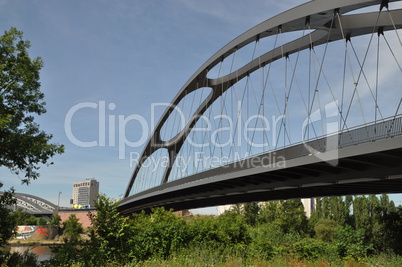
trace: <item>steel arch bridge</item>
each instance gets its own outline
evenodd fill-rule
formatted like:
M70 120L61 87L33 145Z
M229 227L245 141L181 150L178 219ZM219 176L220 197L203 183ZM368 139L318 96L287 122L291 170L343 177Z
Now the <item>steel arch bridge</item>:
M43 214L52 214L57 208L57 206L49 201L48 201L44 199L33 195L22 193L14 193L14 197L16 200L16 207L14 208L20 208L32 214L42 215ZM3 193L1 192L0 192L1 195Z
M252 28L231 41L203 64L182 87L161 117L147 143L130 180L119 209L124 213L160 206L184 209L252 201L335 195L402 192L402 115L400 110L402 99L402 16L401 1L393 0L315 0L286 11Z

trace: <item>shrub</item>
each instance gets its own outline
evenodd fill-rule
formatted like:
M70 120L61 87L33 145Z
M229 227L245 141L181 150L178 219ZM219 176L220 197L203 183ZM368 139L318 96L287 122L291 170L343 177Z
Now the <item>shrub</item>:
M332 242L335 237L335 235L338 230L338 225L334 220L321 218L315 225L314 228L315 234L316 232L316 237L322 241L327 242Z
M365 235L364 229L354 230L351 226L347 225L338 230L336 234L335 244L338 253L341 258L348 259L361 260L366 257L369 251L372 250L373 245L364 241Z
M4 256L3 260L0 260L0 264L4 264L4 266L26 266L33 267L40 266L38 262L37 255L33 253L29 250L27 250L23 253L16 252L10 253L6 253Z
M67 220L63 222L63 234L68 238L69 242L74 243L75 243L79 240L80 236L83 232L83 228L81 223L79 223L79 219L77 218L76 218L75 214L71 214Z
M143 261L151 258L162 259L166 259L175 251L177 251L189 243L189 234L186 222L181 218L168 211L163 208L157 208L152 210L152 214L148 215L144 213L133 215L135 217L131 220L129 245L131 248L130 254L137 259L135 260Z
M334 247L327 243L318 240L306 238L297 242L292 245L292 250L295 255L300 259L306 259L304 260L314 261L320 259L327 259L331 257L331 255L336 254L336 249L335 251Z

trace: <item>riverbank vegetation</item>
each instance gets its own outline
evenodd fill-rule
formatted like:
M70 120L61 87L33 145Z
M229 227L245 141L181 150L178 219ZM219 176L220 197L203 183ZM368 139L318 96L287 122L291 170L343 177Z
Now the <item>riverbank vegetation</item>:
M402 209L389 200L387 195L380 196L334 197L316 199L316 209L310 219L307 218L300 200L273 201L262 204L250 203L233 206L230 210L219 216L193 216L179 217L162 208L155 208L151 214L142 213L133 214L131 218L120 216L116 208L119 203L101 195L97 207L97 214L89 214L93 227L88 229L88 239L74 238L74 231L70 233L65 246L56 248L53 258L44 264L48 266L267 266L401 266L402 262L400 241L402 236ZM69 227L79 229L72 223Z

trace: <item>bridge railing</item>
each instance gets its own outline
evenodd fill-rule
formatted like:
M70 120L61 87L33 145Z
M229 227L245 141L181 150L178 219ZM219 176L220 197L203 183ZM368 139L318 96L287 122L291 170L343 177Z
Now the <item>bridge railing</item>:
M310 155L316 153L321 153L345 147L379 140L396 136L402 135L402 113L397 116L390 117L382 120L360 125L336 132L314 138L289 145L270 152L268 153L275 153L275 157L271 158L276 159L282 156L287 160Z
M185 178L180 179L140 192L128 198L140 198L159 193L168 189L173 190L174 188L182 185L196 182L224 174L234 172L239 170L239 166L245 167L253 165L246 162L258 157L263 157L275 153L275 156L269 157L272 160L270 164L275 164L278 159L284 158L288 160L311 155L314 153L322 153L337 149L369 142L377 141L382 139L391 138L402 135L402 114L377 121L353 127L348 129L322 136L302 142L299 142L286 147L252 156L236 162L197 173L191 175Z

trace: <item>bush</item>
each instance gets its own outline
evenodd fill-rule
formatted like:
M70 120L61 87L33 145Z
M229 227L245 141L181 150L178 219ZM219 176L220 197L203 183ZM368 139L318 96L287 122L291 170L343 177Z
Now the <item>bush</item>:
M172 252L177 251L189 243L189 235L188 228L185 221L181 218L174 215L171 211L167 211L163 208L157 208L152 210L153 214L149 215L143 213L135 215L130 226L130 236L129 245L131 248L130 255L140 262L151 258L162 259L168 258Z
M63 234L68 238L69 242L74 243L76 243L80 238L80 234L84 233L83 232L83 228L81 223L79 223L79 219L77 218L76 218L75 214L71 214L67 220L63 222Z
M216 250L222 253L244 253L245 249L251 242L248 226L243 217L233 213L228 213L225 215L209 218L199 217L190 223L191 243L194 246L201 246L202 248Z
M327 242L331 242L334 240L336 233L338 230L338 225L334 220L321 218L315 225L314 228L315 234L316 232L316 237L322 241Z
M319 259L329 259L334 257L330 256L336 254L336 248L327 243L318 240L306 238L300 241L293 244L292 249L293 253L300 259L304 259L310 261L315 261Z
M372 244L366 243L364 239L365 235L364 229L354 230L351 226L347 225L344 227L340 228L336 234L335 244L339 256L344 259L348 259L361 260L365 258L370 250L372 250Z
M267 223L250 229L250 233L252 240L251 249L250 253L251 253L253 257L256 257L264 259L270 259L274 256L280 254L282 249L280 246L285 240L285 235L281 229L280 226L274 223Z
M0 259L0 264L4 264L4 266L26 266L33 267L40 266L38 262L37 255L33 253L29 250L27 250L23 253L16 252L10 253L6 253L3 257L3 259Z
M43 226L48 224L48 220L47 220L43 218L39 218L37 221L37 225L39 226Z

